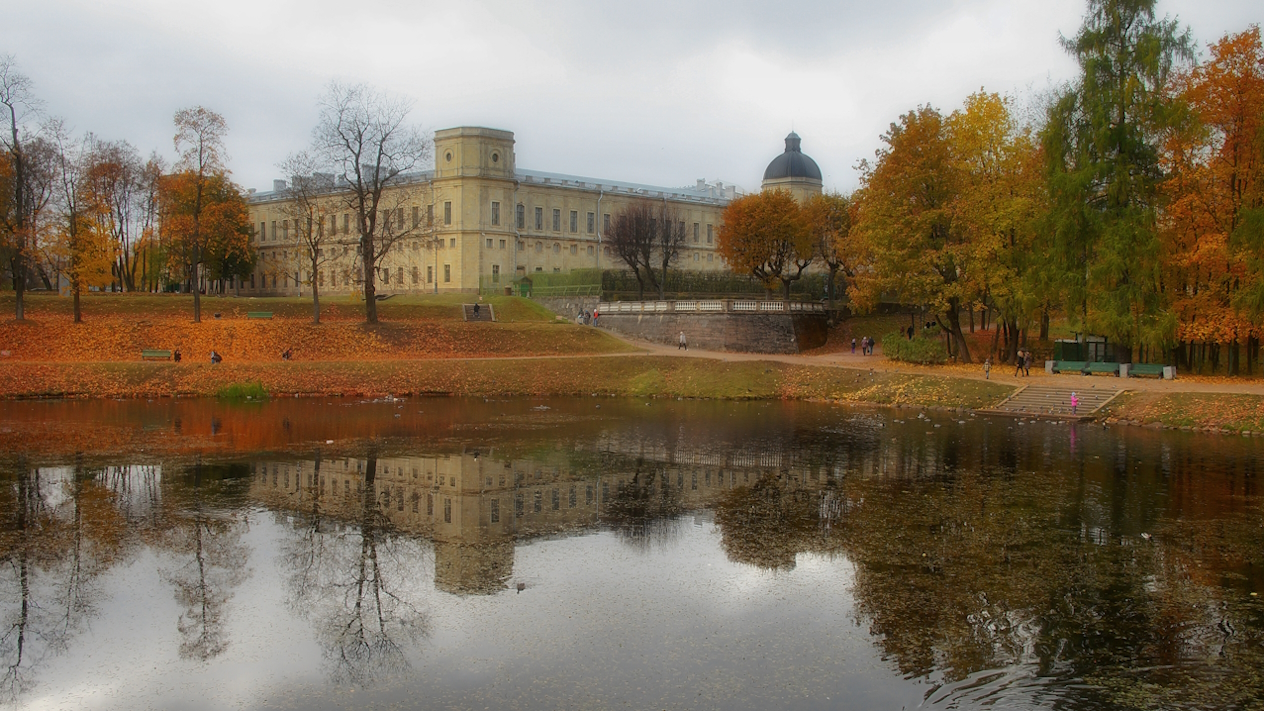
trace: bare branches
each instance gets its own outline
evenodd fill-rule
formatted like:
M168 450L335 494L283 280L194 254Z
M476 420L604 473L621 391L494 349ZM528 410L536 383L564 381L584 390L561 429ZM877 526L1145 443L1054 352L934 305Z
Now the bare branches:
M431 156L431 141L420 128L406 123L411 107L410 102L389 96L365 84L346 85L334 81L319 101L320 119L313 133L313 153L337 171L343 203L356 217L362 257L366 322L377 323L375 276L377 265L398 239L412 234L413 230L403 218L403 204L410 199L406 190L398 190L405 182L406 174L417 169Z
M223 117L217 113L200 106L179 110L172 118L177 131L172 142L180 157L175 168L196 173L200 178L210 173L229 173L227 166L227 155L224 148L224 140L227 134L227 125Z

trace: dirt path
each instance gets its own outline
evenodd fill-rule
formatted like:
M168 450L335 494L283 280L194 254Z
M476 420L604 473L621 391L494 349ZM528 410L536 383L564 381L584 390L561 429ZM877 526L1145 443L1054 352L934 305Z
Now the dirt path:
M642 350L645 355L712 359L731 362L750 361L770 361L801 365L871 369L875 371L945 376L984 380L982 365L921 366L887 360L880 352L867 356L847 352L797 355L735 353L691 349L686 351L673 346L628 339L618 334L607 331L612 336ZM1190 392L1264 394L1264 380L1199 376L1180 376L1170 381L1154 378L1137 378L1121 379L1105 375L1086 376L1078 375L1048 375L1041 364L1032 368L1030 376L1015 376L1013 366L1001 364L993 367L990 380L1000 383L1018 386L1033 384L1061 385L1130 390L1139 392L1168 393Z

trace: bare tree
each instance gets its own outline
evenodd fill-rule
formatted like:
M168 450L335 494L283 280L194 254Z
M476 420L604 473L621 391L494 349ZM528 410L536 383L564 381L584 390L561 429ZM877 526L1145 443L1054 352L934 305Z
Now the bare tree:
M17 70L15 59L10 55L0 55L0 105L6 114L8 134L0 138L0 145L5 153L4 180L6 193L0 201L0 235L4 239L16 296L16 320L24 320L24 296L34 238L35 204L29 189L30 168L25 147L25 133L38 113L39 103L33 94L31 81Z
M656 224L655 246L661 277L658 281L659 296L660 300L664 299L669 269L679 256L686 243L686 225L680 213L664 200L658 212L657 220L651 224Z
M134 291L144 246L145 213L144 188L145 168L136 149L125 141L109 142L93 141L91 160L92 169L88 176L91 188L100 206L99 218L112 243L114 258L111 270L119 291Z
M643 299L647 280L653 289L658 290L659 286L654 273L654 252L657 241L657 216L654 204L650 201L641 200L632 202L614 216L607 237L609 243L616 256L631 269L638 282L639 290L639 298Z
M318 274L322 265L329 260L325 248L336 232L336 209L334 194L334 178L332 174L321 172L322 164L314 154L306 151L289 155L279 166L292 180L286 192L289 199L283 204L282 210L286 217L294 222L298 243L302 249L295 251L295 262L310 269L308 282L311 287L314 323L320 323L319 282ZM326 224L331 228L326 232Z
M412 235L415 230L404 218L404 207L413 197L406 187L409 172L418 169L431 154L431 141L420 128L406 123L411 107L409 102L389 96L365 84L345 85L334 81L319 101L321 115L314 133L314 153L337 170L341 181L337 194L355 218L359 236L366 319L368 323L378 323L376 303L376 272L379 264L397 240Z
M177 131L172 142L180 156L175 168L185 174L192 184L194 202L189 212L190 223L184 232L190 249L188 264L194 297L194 322L200 322L200 268L205 257L208 232L201 227L208 185L213 178L227 176L224 141L228 126L221 115L200 106L179 110L173 118Z

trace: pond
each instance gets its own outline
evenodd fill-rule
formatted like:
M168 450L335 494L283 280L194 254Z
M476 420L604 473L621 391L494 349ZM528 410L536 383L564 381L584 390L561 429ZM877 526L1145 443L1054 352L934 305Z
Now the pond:
M839 709L902 708L1255 708L1264 692L1264 527L1256 468L1262 444L1253 439L975 416L962 412L863 409L808 403L593 399L288 400L238 405L192 400L145 402L12 402L0 404L0 699L15 708L160 709L384 708Z

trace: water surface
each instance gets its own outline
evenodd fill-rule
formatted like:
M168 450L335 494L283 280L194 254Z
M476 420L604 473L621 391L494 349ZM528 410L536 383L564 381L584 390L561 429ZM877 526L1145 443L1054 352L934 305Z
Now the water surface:
M19 708L822 708L1256 708L1264 693L1264 578L1264 524L1257 487L1258 441L1193 434L797 403L713 403L584 398L510 401L411 399L398 401L292 400L240 406L197 401L0 404L0 556L0 698Z

